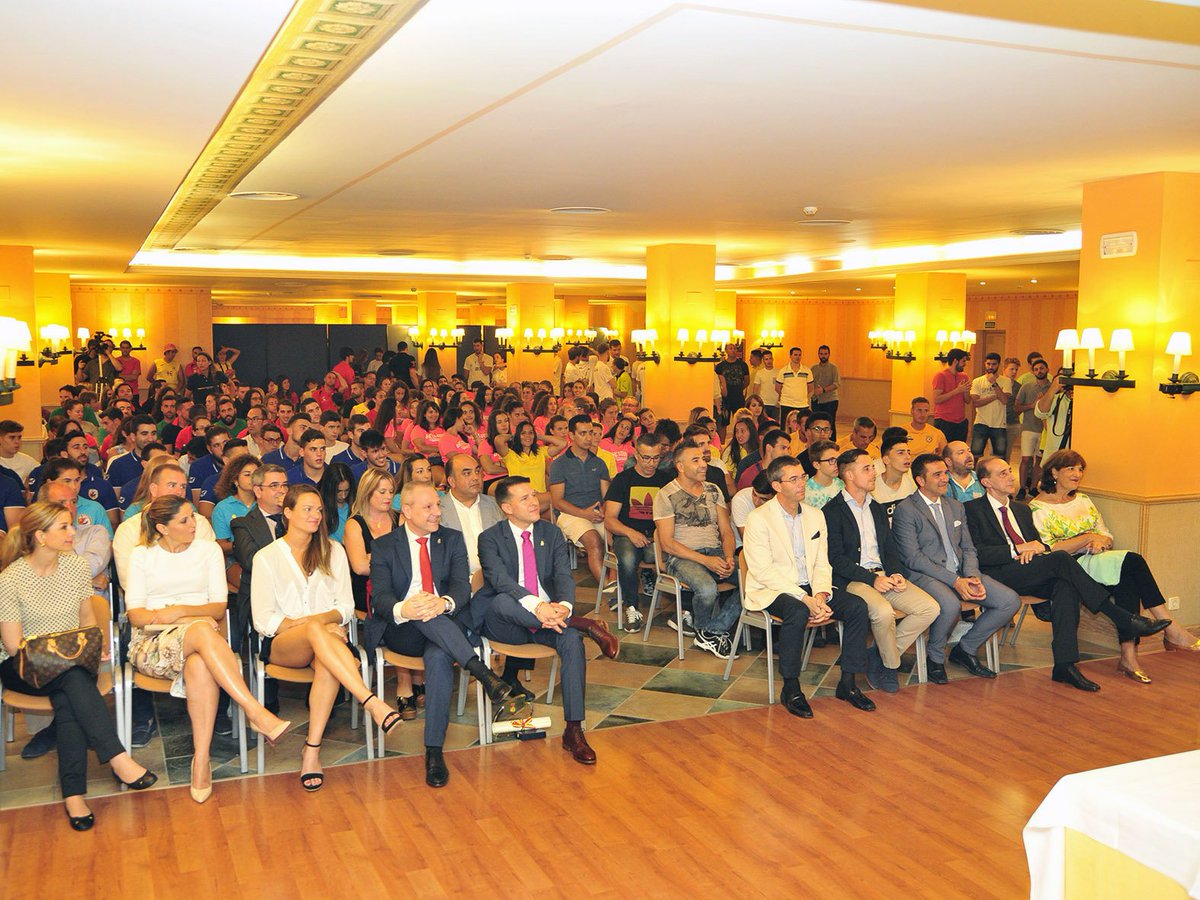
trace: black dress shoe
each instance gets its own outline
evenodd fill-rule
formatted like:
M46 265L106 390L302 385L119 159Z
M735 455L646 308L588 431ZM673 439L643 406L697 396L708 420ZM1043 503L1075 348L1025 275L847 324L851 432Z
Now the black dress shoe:
M492 703L497 705L502 704L513 694L512 686L494 673L491 669L478 660L473 660L467 664L468 671L478 679L484 691L488 696Z
M449 772L445 762L442 747L427 747L425 758L426 780L427 785L434 788L444 787L449 781Z
M986 678L996 678L997 674L979 662L975 656L963 650L957 645L949 654L949 661L966 668L973 675Z
M792 696L781 695L781 705L791 714L803 719L813 719L813 712L811 707L803 693L799 693Z
M51 724L34 735L20 752L21 759L30 760L38 758L55 749L57 744L56 733L56 728L53 722Z
M1037 620L1048 623L1052 621L1052 605L1050 601L1044 601L1044 602L1033 604L1030 608Z
M943 664L939 663L927 658L926 664L927 680L931 683L941 685L946 685L949 681Z
M528 689L517 678L511 681L505 679L505 683L509 685L512 690L512 697L523 696L527 703L532 703L535 698L534 693Z
M1131 616L1128 632L1130 637L1139 638L1151 636L1167 629L1173 622L1169 619L1153 619L1139 615Z
M1083 675L1073 663L1065 666L1055 666L1052 672L1052 681L1068 684L1080 690L1088 692L1096 692L1100 691L1100 686Z
M88 831L94 826L95 820L95 814L90 812L87 815L76 817L67 812L67 816L72 829L79 832Z
M857 709L864 711L874 711L876 706L871 699L865 696L857 686L849 687L843 687L840 683L837 688L835 696L840 700L846 701Z

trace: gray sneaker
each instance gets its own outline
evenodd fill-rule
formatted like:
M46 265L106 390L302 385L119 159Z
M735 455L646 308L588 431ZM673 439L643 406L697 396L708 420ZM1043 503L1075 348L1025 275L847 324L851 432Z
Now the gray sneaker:
M719 658L726 659L728 655L727 651L723 653L720 638L721 636L702 631L698 631L695 635L693 643L694 647L711 653Z
M638 609L631 605L625 605L623 613L623 627L626 632L635 632L640 631L644 623L644 618Z
M692 637L696 636L696 631L693 625L691 613L684 610L683 617L682 635ZM680 631L680 626L676 618L675 614L672 613L667 620L667 625L673 630Z

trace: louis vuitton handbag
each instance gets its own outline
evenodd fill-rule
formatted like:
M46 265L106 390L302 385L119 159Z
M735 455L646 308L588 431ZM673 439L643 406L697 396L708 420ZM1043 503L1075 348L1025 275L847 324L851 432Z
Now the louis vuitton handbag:
M73 666L79 666L96 675L99 669L104 640L100 627L94 625L76 629L39 635L23 640L20 645L16 657L17 673L27 683L40 689Z

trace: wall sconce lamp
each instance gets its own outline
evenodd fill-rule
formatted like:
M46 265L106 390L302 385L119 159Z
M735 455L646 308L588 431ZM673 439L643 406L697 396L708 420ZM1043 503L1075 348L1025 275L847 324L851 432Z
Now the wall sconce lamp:
M658 336L657 331L652 329L633 330L631 335L635 351L635 356L638 361L660 363L662 358L656 347Z
M884 331L878 331L874 330L869 332L870 348L876 350L888 350L888 345L887 336L888 332Z
M690 365L702 362L715 363L720 362L723 358L722 349L724 345L730 341L731 333L727 330L715 330L710 333L704 329L697 330L695 338L696 350L687 353L687 345L690 341L689 331L685 329L679 329L676 336L680 351L673 357L675 361L684 362ZM712 344L712 349L706 353L705 346Z
M564 333L566 344L572 346L590 346L597 336L598 332L594 329L589 328L587 329L566 329Z
M512 351L512 339L514 335L514 329L507 327L502 327L495 330L494 335L497 342L502 351L506 353Z
M1085 328L1080 336L1075 329L1065 329L1060 332L1055 348L1064 352L1064 363L1063 384L1079 387L1099 387L1109 393L1136 386L1136 381L1126 378L1125 363L1125 353L1134 349L1131 331L1127 329L1114 329L1109 349L1118 353L1119 371L1108 370L1101 375L1095 371L1095 351L1105 347L1100 328ZM1078 377L1074 376L1073 355L1076 350L1086 350L1088 354L1088 370L1086 376Z
M424 347L424 343L420 338L420 333L419 329L416 325L412 325L407 328L407 342L410 348L415 349L420 349Z
M1190 332L1176 332L1171 334L1166 349L1166 354L1173 357L1173 367L1169 382L1159 384L1160 391L1173 398L1179 395L1187 396L1200 390L1200 380L1195 373L1191 372L1180 373L1181 358L1192 354Z
M970 330L954 331L937 330L936 335L936 340L938 344L938 353L933 357L936 362L945 363L947 359L947 355L950 349L958 348L963 349L968 353L968 359L976 340L976 333ZM949 347L944 346L949 343Z
M771 349L783 347L783 341L784 331L777 329L763 329L760 333L760 340L758 346L762 349Z
M22 386L16 381L16 371L19 364L18 360L23 357L32 350L32 337L29 327L25 322L9 317L0 317L0 406L12 404L14 392ZM33 365L34 361L30 358L24 365Z
M910 364L916 360L914 352L915 336L915 331L908 330L903 332L895 331L889 333L889 347L885 355L888 360L901 361ZM907 351L902 350L907 344Z
M522 349L522 352L538 355L546 353L558 352L563 347L559 339L566 333L560 328L553 328L549 332L544 328L539 328L535 334L533 328L525 328L523 335L525 345ZM547 347L546 343L548 337L553 343Z
M73 351L69 344L70 332L64 325L51 324L43 327L38 331L44 344L37 358L37 364L39 368L45 364L56 365L60 357L71 355ZM25 361L19 360L18 364L25 365L32 364L32 361Z
M430 328L428 348L438 350L457 349L465 332L463 328L455 328L450 330Z

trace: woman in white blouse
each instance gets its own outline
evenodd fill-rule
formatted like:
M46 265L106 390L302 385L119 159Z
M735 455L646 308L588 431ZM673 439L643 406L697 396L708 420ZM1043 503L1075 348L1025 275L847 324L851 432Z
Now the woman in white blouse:
M306 791L316 791L324 784L318 749L339 688L347 689L386 734L402 721L401 715L370 691L362 679L355 657L346 643L346 626L355 614L348 561L343 546L329 539L321 494L310 484L292 484L282 507L287 533L255 554L251 586L251 604L254 627L262 637L260 656L264 661L292 668L313 667L315 674L310 691L308 733L302 753L300 782Z
M143 510L141 543L131 552L125 596L132 633L127 657L136 670L148 676L173 680L172 695L185 696L192 724L194 753L191 765L191 797L201 804L212 794L210 749L221 688L245 711L251 726L273 744L291 725L268 711L257 701L242 678L239 661L217 629L226 612L228 597L222 548L212 540L196 540L196 514L190 502L177 496L162 496Z

